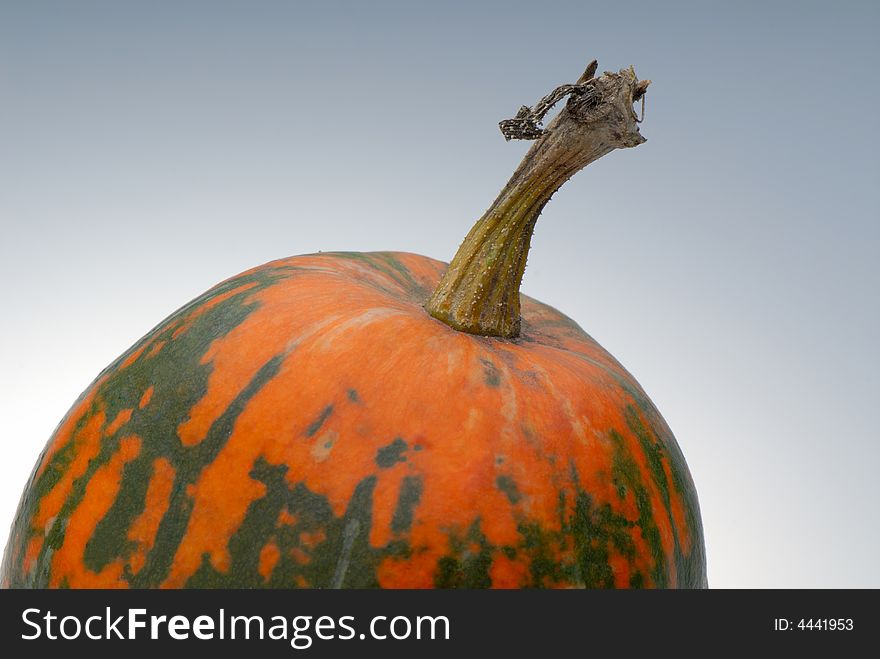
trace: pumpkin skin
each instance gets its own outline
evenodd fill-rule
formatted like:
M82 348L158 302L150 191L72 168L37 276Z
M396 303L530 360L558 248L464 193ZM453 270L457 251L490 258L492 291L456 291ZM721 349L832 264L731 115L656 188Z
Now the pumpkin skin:
M2 584L7 587L284 587L482 588L555 587L706 587L705 554L697 497L689 472L670 429L633 377L573 321L547 305L522 296L522 336L511 341L459 333L428 315L422 307L447 265L413 253L318 253L275 261L225 281L173 314L100 374L56 429L25 488L2 564Z

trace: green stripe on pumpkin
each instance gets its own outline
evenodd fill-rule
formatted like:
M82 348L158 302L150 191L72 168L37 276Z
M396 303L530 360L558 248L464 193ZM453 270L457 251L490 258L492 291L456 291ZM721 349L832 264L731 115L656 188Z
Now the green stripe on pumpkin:
M120 437L135 434L145 439L140 455L124 467L119 496L103 519L99 521L86 549L84 559L87 569L98 571L116 558L127 558L133 547L125 540L129 526L144 509L147 477L154 459L160 455L168 459L177 472L173 501L166 518L180 512L182 489L216 454L220 447L216 439L188 449L181 446L177 434L177 426L187 419L192 406L205 395L211 366L200 361L214 340L226 335L258 307L247 299L254 293L290 275L286 267L265 269L234 278L210 290L173 314L105 370L94 400L85 414L76 423L70 439L54 453L40 476L35 479L22 503L15 527L27 527L28 531L17 536L23 548L34 535L29 526L42 500L61 480L75 457L77 438L90 417L102 411L109 423L123 410L132 410L131 418L111 436L102 438L98 454L89 464L84 474L74 482L70 493L56 517L30 574L14 580L11 585L19 587L47 587L53 552L63 545L68 519L81 501L91 477L115 454ZM217 296L249 283L255 285L229 297L192 320L192 325L186 332L171 340L172 333L204 304ZM154 569L157 562L155 557L133 581L139 585L156 585L163 571ZM162 350L151 354L146 349L125 369L120 365L139 348L166 341ZM155 388L150 402L143 410L138 407L143 394L151 385ZM174 550L173 546L157 543L150 556ZM277 372L278 363L272 361L271 373L262 370L260 377L264 382ZM218 427L214 432L215 437L223 434L224 428ZM20 563L12 573L19 576L22 572ZM173 556L161 561L170 563Z

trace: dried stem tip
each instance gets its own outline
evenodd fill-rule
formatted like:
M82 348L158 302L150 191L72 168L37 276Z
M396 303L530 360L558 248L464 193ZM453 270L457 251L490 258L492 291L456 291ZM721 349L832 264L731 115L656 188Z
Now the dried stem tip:
M513 338L518 336L520 328L520 306L519 291L534 226L544 206L556 190L580 169L615 149L633 147L645 142L638 129L639 119L633 109L633 103L644 99L650 80L638 80L632 67L616 73L606 72L596 79L597 63L594 59L576 83L559 86L531 107L523 106L514 118L502 121L499 126L505 138L537 140L494 202L470 231L426 305L427 311L434 317L458 330L480 335ZM553 121L543 130L540 125L549 110L567 95L569 100Z

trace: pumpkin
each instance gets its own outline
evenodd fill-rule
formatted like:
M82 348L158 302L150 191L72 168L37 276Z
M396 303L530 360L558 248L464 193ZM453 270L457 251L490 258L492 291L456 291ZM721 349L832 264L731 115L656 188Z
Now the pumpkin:
M674 436L636 380L576 323L558 311L518 292L534 222L550 195L579 168L613 149L642 143L632 106L648 88L630 69L594 77L595 62L576 84L563 86L501 126L507 136L537 139L515 175L463 244L450 266L424 256L396 252L312 254L274 261L224 281L170 316L100 374L57 427L25 488L2 563L2 585L9 587L325 587L439 588L598 587L705 587L705 555L696 490ZM570 99L546 130L537 126L547 109L566 94Z

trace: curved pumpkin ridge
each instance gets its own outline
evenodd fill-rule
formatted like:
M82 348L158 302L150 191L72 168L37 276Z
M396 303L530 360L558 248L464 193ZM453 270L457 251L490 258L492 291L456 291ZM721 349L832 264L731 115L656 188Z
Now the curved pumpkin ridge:
M537 419L557 419L554 426L541 428L544 446L552 463L559 464L553 477L563 506L557 515L559 522L556 526L547 519L541 527L562 534L571 521L586 512L577 508L606 508L615 517L606 521L625 527L616 531L613 527L591 529L595 539L594 546L578 548L563 542L556 550L555 561L557 568L577 576L578 561L583 563L587 553L592 552L590 559L595 566L604 565L619 548L607 546L612 543L629 546L632 542L621 535L637 517L619 503L609 475L610 453L603 437L607 431L585 432L592 425L582 422L587 418L600 427L614 427L616 405L608 405L608 399L591 396L584 398L583 392L601 390L600 386L586 387L584 381L589 379L589 374L556 369L550 374L540 360L531 360L524 367L536 377L546 391L551 408L543 407L538 411ZM627 576L619 574L622 569L619 564L617 572L609 565L601 572L591 576L596 585L618 585ZM648 570L651 564L640 563L632 565L632 570ZM638 552L635 556L651 555L646 552ZM529 401L536 400L533 392ZM593 511L590 516L602 515Z
M303 345L302 350L292 355L288 382L282 377L277 384L281 392L296 390L297 377L311 380L310 375L319 375L327 362L346 375L343 381L313 380L312 387L300 387L297 396L299 403L312 412L307 418L315 418L314 422L299 435L300 441L286 442L283 436L270 443L266 455L270 463L285 462L289 465L288 480L292 486L301 485L324 496L336 516L343 515L353 494L365 476L376 479L373 496L379 498L388 495L384 488L403 489L400 478L411 469L425 447L419 444L419 437L406 432L405 428L387 423L389 418L398 419L407 415L405 399L399 397L393 385L395 373L409 373L414 364L399 340L401 334L412 336L412 319L394 314L374 321L370 333L373 350L364 355L356 342L344 341L345 334L332 342L316 341L314 346ZM310 458L315 448L324 445L327 437L338 437L327 460L315 461ZM383 534L387 537L389 530L374 520L372 529L363 529L378 543ZM422 487L415 481L410 481L410 492ZM394 516L389 520L387 514L382 522L394 527ZM417 383L409 381L408 387L418 387ZM402 510L397 520L408 515Z
M519 526L525 519L536 517L535 508L540 506L541 494L534 486L539 482L553 482L558 489L554 472L536 445L531 440L535 431L523 429L524 408L519 401L521 394L529 398L534 392L519 392L516 379L501 353L503 349L492 350L491 344L486 344L487 351L493 357L480 359L484 368L483 380L486 387L498 389L500 396L499 412L503 421L494 450L494 496L486 500L480 517L482 530L488 542L497 547L516 547L520 541ZM518 567L514 558L500 552L501 566L494 569L493 581L521 586L528 583L526 576L528 565L522 564ZM493 510L509 510L507 515L493 514Z
M616 421L614 426L619 428L625 426L630 429L628 455L638 457L638 468L644 479L651 484L651 510L666 510L667 521L660 520L658 528L669 568L676 567L670 573L672 579L667 585L675 587L675 575L690 570L684 557L691 552L691 538L688 529L699 525L688 499L696 497L684 459L668 426L636 381L613 357L586 353L576 348L560 354L562 358L574 358L587 361L600 366L615 378L610 390L617 388L628 396L628 400L622 401L619 407L625 417Z
M662 482L665 476L669 491L670 508L678 533L677 537L681 551L676 551L676 561L679 573L688 573L692 579L706 579L693 574L695 566L704 566L705 558L696 492L685 460L670 428L639 385L630 376L629 381L621 381L621 385L632 397L634 404L629 412L630 428L640 439L648 454L654 436L663 448L658 452L663 470L655 469L658 482ZM693 535L693 531L697 532L696 545Z
M617 435L619 440L628 439L626 454L634 461L642 483L648 483L645 492L651 496L640 505L647 510L646 516L652 519L657 528L642 529L647 535L646 539L658 539L662 544L662 554L666 556L665 572L668 576L660 579L660 585L675 587L677 567L675 557L680 554L680 546L689 546L689 542L682 542L679 529L679 522L682 518L680 497L670 498L668 474L673 474L673 466L662 457L662 445L670 445L671 434L664 440L649 437L643 423L635 413L632 406L635 401L631 397L637 387L631 377L627 378L631 384L622 390L617 383L623 378L620 374L622 367L608 368L601 360L587 359L588 363L594 366L600 376L593 379L594 389L603 388L610 399L617 399L615 404L606 406L604 411L611 415L603 419L603 410L594 410L582 418L589 418L593 425L600 422L607 431L628 427L632 432L625 435ZM574 359L571 368L583 369L584 357L577 353L553 352L553 358L563 363ZM602 374L611 374L615 380L606 378L602 381ZM666 518L655 515L660 511L666 512ZM640 397L642 406L646 398L642 392ZM593 484L590 489L594 491L598 484ZM659 556L661 552L655 549L655 554ZM550 356L543 355L546 361Z

